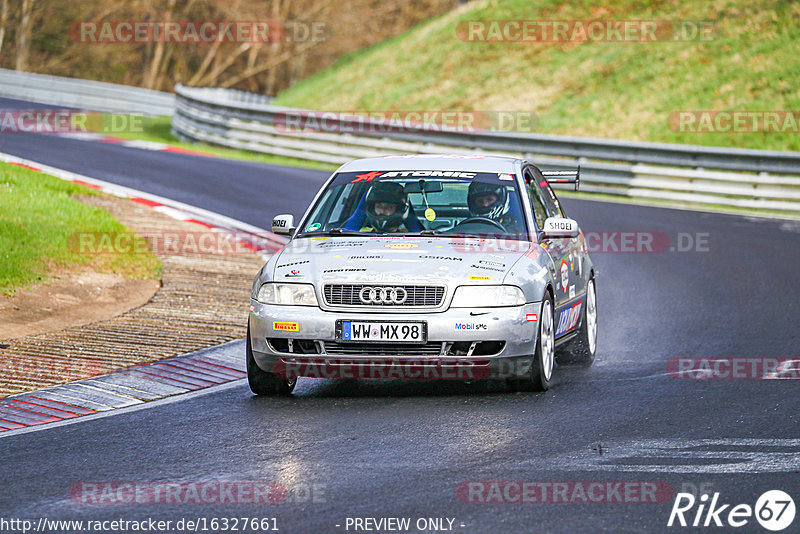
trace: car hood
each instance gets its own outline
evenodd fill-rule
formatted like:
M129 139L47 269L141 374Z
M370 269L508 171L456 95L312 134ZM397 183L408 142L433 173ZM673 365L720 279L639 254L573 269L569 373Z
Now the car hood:
M394 237L390 236L358 237L343 236L293 239L274 261L273 281L322 283L331 282L356 283L401 283L416 284L430 282L445 284L500 284L514 264L529 249L529 242L488 239L429 237Z

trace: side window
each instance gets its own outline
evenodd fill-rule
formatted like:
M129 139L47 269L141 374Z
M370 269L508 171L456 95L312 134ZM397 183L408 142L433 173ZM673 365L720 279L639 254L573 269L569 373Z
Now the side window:
M554 192L549 184L537 169L531 168L536 183L541 192L544 204L549 217L565 217L563 210Z
M547 212L541 196L541 191L536 186L534 177L530 170L526 170L524 175L528 194L530 199L534 214L534 218L539 229L543 228L544 222L547 217Z

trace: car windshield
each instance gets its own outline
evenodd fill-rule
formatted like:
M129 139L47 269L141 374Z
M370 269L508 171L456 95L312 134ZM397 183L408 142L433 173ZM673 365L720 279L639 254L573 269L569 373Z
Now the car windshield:
M418 170L414 171L376 171L338 174L318 200L298 235L326 233L360 235L389 234L462 235L509 238L523 238L528 234L516 181L513 175L505 173Z

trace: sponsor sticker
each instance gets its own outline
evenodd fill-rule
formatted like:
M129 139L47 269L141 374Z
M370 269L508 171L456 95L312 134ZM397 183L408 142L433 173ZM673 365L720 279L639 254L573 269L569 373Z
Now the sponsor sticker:
M569 298L574 298L575 294L575 285L571 285L570 287L569 285Z
M419 170L417 171L391 171L383 174L384 178L395 177L441 177L462 178L471 179L475 178L476 172L445 171L435 171Z
M463 261L463 258L459 257L446 256L428 255L420 255L419 258L422 259L432 259L436 260L455 261Z
M581 300L570 307L561 312L555 336L559 336L566 333L575 328L579 320L582 303Z
M472 268L488 270L498 272L505 272L505 269L501 268L498 268L485 265L474 264L470 266Z
M300 270L291 270L291 271L283 276L288 277L297 277L302 276L302 274Z
M569 281L569 267L566 261L562 260L560 267L561 284L562 292L566 293Z
M484 323L463 323L459 322L454 324L454 330L459 331L484 331L488 330L488 325Z
M292 331L296 332L299 331L299 323L291 322L283 322L273 321L273 330L278 331Z
M529 322L535 322L539 319L538 318L537 314L526 314L526 321Z
M412 243L391 243L385 245L385 248L396 249L405 249L418 248L419 246L418 244Z
M254 312L255 308L256 307L252 304L249 305L249 310L250 312Z
M310 260L303 260L301 261L294 261L280 265L276 266L276 268L282 268L299 265L304 264L306 264L310 262Z
M378 171L373 171L368 173L356 175L356 179L352 181L353 183L358 182L367 181L371 181L378 177L382 175L382 172Z
M491 277L487 276L470 276L469 279L472 280L481 280L490 281L491 279Z
M307 227L306 231L312 232L317 230L321 228L321 224L319 223L313 223Z

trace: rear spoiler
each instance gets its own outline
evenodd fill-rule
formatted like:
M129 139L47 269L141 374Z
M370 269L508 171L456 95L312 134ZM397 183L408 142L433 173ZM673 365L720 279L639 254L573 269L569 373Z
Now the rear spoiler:
M579 190L580 178L580 165L574 170L551 170L541 171L544 178L550 184L575 184L575 190Z

